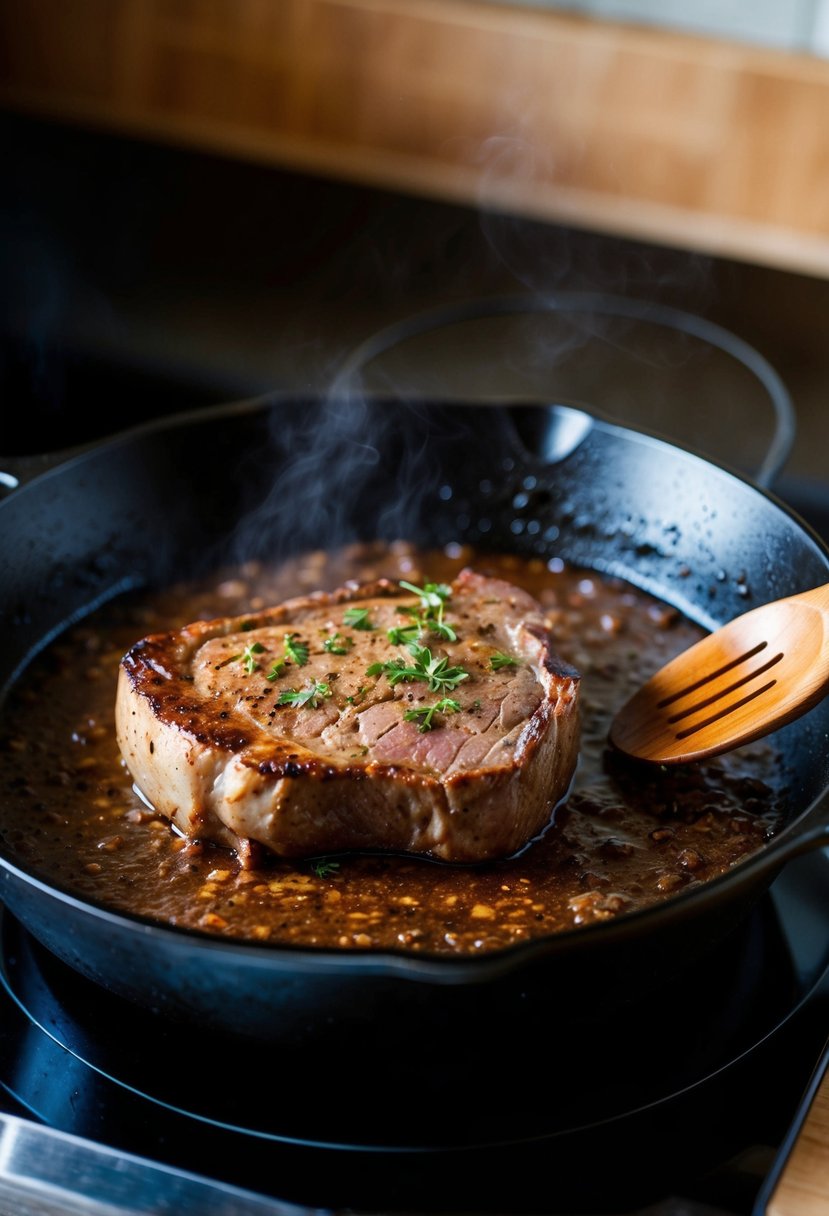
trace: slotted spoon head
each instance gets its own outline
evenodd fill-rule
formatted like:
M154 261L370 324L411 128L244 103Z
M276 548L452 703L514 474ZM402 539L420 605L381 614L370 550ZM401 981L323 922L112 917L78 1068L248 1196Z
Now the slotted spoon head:
M684 763L716 755L760 738L805 713L829 693L829 585L773 602L741 615L675 657L645 683L615 715L609 734L609 743L630 757L661 764Z

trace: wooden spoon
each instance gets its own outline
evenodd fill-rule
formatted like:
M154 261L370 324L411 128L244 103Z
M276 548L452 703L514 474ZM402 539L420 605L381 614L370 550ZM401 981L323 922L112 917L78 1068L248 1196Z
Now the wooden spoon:
M661 764L685 763L728 751L767 734L805 713L829 693L829 583L821 587L776 601L742 614L674 658L655 674L617 712L609 732L610 743L626 755Z

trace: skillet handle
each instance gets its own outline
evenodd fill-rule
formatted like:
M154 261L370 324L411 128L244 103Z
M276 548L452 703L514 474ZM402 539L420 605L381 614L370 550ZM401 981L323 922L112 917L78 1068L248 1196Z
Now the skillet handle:
M761 385L768 397L774 416L774 429L764 457L753 475L754 484L769 489L789 458L796 432L796 417L791 397L777 372L757 350L733 332L704 317L659 302L596 292L557 291L545 294L500 295L466 299L436 306L398 320L372 334L348 353L339 366L328 391L334 396L363 393L362 376L370 362L408 340L459 323L489 318L544 313L612 318L646 323L682 333L723 352L745 368Z

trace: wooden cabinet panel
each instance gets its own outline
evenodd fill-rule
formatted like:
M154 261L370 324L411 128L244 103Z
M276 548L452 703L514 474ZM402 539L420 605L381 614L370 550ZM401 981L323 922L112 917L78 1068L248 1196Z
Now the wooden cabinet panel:
M5 107L382 186L821 275L829 274L829 61L813 57L477 0L72 0L31 0L0 8L0 101Z

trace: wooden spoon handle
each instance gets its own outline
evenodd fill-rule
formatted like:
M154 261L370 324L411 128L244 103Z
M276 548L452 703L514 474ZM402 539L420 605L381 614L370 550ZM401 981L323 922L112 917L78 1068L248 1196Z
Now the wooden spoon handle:
M805 1116L797 1130L796 1138L774 1187L766 1209L766 1216L829 1216L829 1066L829 1057L824 1057L823 1075L819 1080Z

